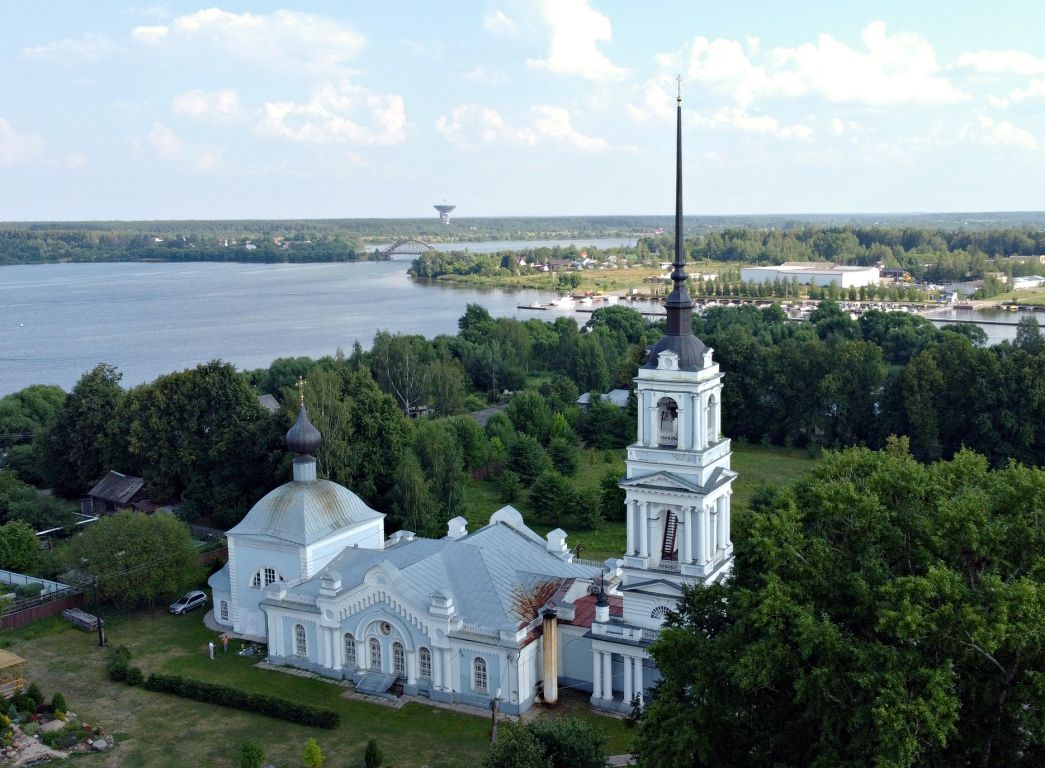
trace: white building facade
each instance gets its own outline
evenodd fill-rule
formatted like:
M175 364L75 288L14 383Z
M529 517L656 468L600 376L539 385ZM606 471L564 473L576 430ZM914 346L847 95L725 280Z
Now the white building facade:
M786 283L796 280L800 285L812 285L822 287L828 287L833 284L840 288L859 287L878 284L880 280L880 272L877 267L843 266L822 262L787 262L779 266L741 267L741 281L746 282L760 283L780 281Z

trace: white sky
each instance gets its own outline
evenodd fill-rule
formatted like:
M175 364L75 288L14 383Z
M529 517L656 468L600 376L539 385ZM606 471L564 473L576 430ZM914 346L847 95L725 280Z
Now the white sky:
M1039 1L736 2L599 0L454 0L450 2L227 2L219 8L179 2L137 7L124 2L36 0L0 5L0 220L49 219L428 217L442 200L458 204L458 216L670 213L673 209L674 75L683 74L686 214L1045 210L1045 4Z

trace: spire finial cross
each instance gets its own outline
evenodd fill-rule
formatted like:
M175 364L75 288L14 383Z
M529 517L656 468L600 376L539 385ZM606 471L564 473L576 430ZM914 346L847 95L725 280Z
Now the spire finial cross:
M677 73L676 77L677 85L677 102L681 105L681 75Z
M299 403L303 405L304 401L304 388L307 382L303 377L299 376L295 385L299 392Z

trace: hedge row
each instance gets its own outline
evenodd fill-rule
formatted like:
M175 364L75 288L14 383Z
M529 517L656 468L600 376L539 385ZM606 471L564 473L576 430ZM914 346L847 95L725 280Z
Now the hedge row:
M150 674L143 685L148 690L173 694L184 698L231 707L301 724L331 729L338 727L340 720L339 714L333 710L309 706L262 694L251 694L230 687L202 682L171 675Z

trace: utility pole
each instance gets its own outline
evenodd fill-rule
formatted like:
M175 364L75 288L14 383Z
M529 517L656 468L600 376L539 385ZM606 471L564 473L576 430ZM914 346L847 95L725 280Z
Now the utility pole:
M497 719L499 699L501 692L499 688L498 690L490 702L491 718L491 743L496 743L497 739Z
M105 638L102 619L100 613L99 579L96 574L92 579L94 593L99 645L99 647L105 647Z

